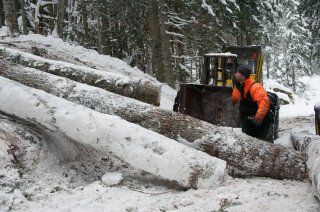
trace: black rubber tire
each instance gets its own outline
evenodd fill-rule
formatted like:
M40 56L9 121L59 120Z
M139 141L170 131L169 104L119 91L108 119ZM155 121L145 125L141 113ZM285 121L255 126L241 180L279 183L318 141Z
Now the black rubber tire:
M279 133L279 113L280 105L279 103L279 107L276 111L276 112L274 120L274 139L277 139L279 136L278 131Z
M177 93L177 97L176 95L173 107L173 111L175 112L178 112L179 111L180 97L180 91L178 91Z
M319 122L320 122L316 117L315 121L316 133L316 135L320 135L320 127Z
M275 108L274 114L272 118L273 119L270 125L270 127L266 141L273 143L275 139L277 139L279 136L278 131L279 133L279 117L280 103L281 102L277 101L277 104Z

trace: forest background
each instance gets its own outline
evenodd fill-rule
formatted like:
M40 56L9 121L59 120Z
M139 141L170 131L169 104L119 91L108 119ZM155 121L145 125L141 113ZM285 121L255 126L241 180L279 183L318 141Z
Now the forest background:
M320 75L320 1L316 0L137 0L133 1L128 0L22 0L1 0L0 5L0 26L8 25L12 36L34 33L59 37L66 41L92 49L104 54L124 60L132 67L137 67L144 72L156 77L159 81L175 87L178 82L195 81L201 73L202 65L202 55L211 52L221 52L223 45L259 45L263 47L265 74L267 78L272 78L291 88L296 94L303 94L305 87L303 82L299 81L299 77L316 75Z

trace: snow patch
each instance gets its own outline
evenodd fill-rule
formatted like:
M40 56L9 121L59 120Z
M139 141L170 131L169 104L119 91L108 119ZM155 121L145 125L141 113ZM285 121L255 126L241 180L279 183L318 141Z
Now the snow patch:
M213 16L215 16L215 13L213 11L211 6L207 4L205 0L202 0L202 2L201 7L207 10L209 13L210 14Z
M122 173L118 172L109 172L103 175L101 180L104 185L107 186L111 186L119 184L123 179L123 177Z

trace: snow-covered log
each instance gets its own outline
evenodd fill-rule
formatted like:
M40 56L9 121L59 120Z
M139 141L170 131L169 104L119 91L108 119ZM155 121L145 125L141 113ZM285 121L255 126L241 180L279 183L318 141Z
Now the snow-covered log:
M33 69L14 66L14 65L6 64L3 60L0 64L0 75L13 79L29 86L44 90L50 93L64 98L70 101L81 104L85 106L106 114L116 114L130 122L139 124L141 126L176 140L197 149L200 149L213 156L226 160L229 166L229 173L233 175L264 176L279 179L304 179L306 169L305 164L307 159L305 154L285 147L270 144L248 136L232 128L218 127L191 117L165 110L160 109L144 103L108 92L104 90L45 73Z
M305 132L302 132L298 133L291 133L291 139L294 144L295 148L299 146L301 150L306 152L308 156L307 166L308 168L308 173L313 185L315 188L317 192L318 197L320 200L320 136L314 135Z
M163 136L134 124L128 122L116 116L109 115L100 113L85 107L54 96L43 91L28 87L17 83L0 76L0 110L6 114L12 115L52 131L60 133L70 139L92 147L102 151L108 151L135 167L140 169L162 177L166 179L175 181L184 187L203 188L215 188L226 179L226 162L217 158L212 157L202 152L181 144Z
M47 59L25 52L13 49L0 47L0 56L14 62L28 67L35 68L56 75L61 76L83 83L97 87L128 97L136 99L140 101L159 106L160 102L161 86L162 85L157 82L140 78L126 76L121 74L98 70L65 62L58 61Z

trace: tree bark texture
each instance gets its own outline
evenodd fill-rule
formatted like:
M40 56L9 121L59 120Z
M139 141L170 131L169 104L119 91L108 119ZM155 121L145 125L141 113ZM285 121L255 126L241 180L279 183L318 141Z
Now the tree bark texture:
M4 8L3 1L1 0L0 3L0 28L3 26L5 26L5 17Z
M156 76L157 79L161 82L167 83L173 87L174 85L174 78L171 58L171 54L169 38L166 34L166 31L164 21L164 17L162 9L163 9L162 1L155 0L151 0L149 3L149 28L151 40L152 58L152 68L153 72Z
M165 110L131 99L108 92L101 89L81 84L70 80L45 73L34 69L30 69L12 65L2 60L0 68L0 75L22 83L29 86L44 90L47 92L98 111L102 113L113 114L117 115L130 122L138 124L143 127L190 146L194 148L202 150L210 155L227 161L229 174L236 176L261 176L279 179L296 179L300 180L306 178L306 154L295 150L261 141L234 130L231 128L218 127L191 117Z
M119 74L107 72L75 65L69 63L51 60L35 56L31 54L8 48L4 49L0 49L0 55L10 60L25 66L38 69L46 72L71 79L80 82L107 90L111 92L135 99L158 106L160 105L161 84L148 80L130 77Z
M48 18L45 19L45 21L47 25L47 27L48 33L52 34L55 29L55 24L56 26L55 20L57 17L57 12L56 8L57 9L55 4L49 4L46 7L47 12L48 10Z
M25 0L20 0L21 8L22 24L22 31L23 35L27 35L28 34L27 21L27 17L25 5Z
M165 14L165 5L164 0L159 0L159 11L160 9L159 18L160 34L161 38L162 52L161 52L163 60L162 62L164 67L165 81L168 85L174 88L175 84L175 80L174 75L172 63L171 50L170 38L167 34L167 31L165 23L165 22L169 21L166 19L168 19Z
M159 14L158 1L156 0L150 0L149 3L149 29L151 41L152 66L152 70L156 77L160 82L165 82L165 81L162 64L161 61L162 61L161 54L161 45L160 38L161 40L160 33L159 18Z
M17 14L15 2L14 0L3 0L3 4L4 8L6 22L8 27L9 27L11 34L19 33L19 31L17 19Z
M58 2L58 6L57 23L57 31L60 38L63 38L64 21L65 9L65 0L59 0Z
M98 3L98 11L100 19L99 30L99 52L100 54L111 55L110 43L109 40L110 36L108 32L109 30L108 10L107 4L105 0L99 0Z
M312 182L312 184L316 190L318 198L320 199L320 136L314 135L309 135L311 134L300 132L302 133L291 133L291 139L294 145L294 147L299 149L302 151L306 152L308 156L307 166L310 179Z
M216 188L221 183L227 179L226 170L226 162L217 158L212 157L202 152L178 143L170 139L126 121L118 117L97 112L82 106L54 96L42 91L25 86L7 79L0 77L0 111L37 125L54 132L58 132L68 138L79 143L90 146L101 151L110 152L134 167L169 180L175 181L184 187L199 188Z
M89 48L90 46L90 41L89 30L88 17L87 4L88 2L84 0L81 0L80 3L81 12L82 16L83 27L83 31L84 35L83 34L83 39L82 43L84 47Z

